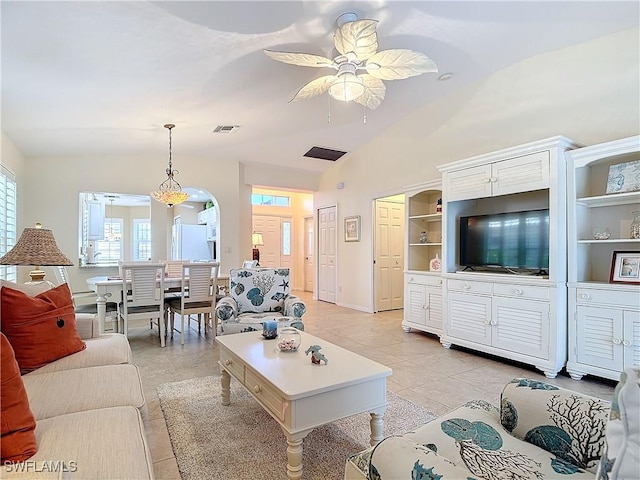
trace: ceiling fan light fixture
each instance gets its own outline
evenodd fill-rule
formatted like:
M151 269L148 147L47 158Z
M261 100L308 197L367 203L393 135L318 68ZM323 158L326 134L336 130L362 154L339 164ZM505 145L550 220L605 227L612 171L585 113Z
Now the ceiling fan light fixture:
M167 124L163 126L169 130L169 161L166 173L168 177L165 181L161 183L156 191L151 192L151 196L156 200L170 207L184 202L189 198L189 194L182 191L180 184L174 179L174 175L180 172L172 168L172 156L171 129L176 126L173 124Z
M332 98L340 101L347 102L354 100L364 94L366 87L361 78L354 73L350 72L344 72L337 77L332 83L328 91Z

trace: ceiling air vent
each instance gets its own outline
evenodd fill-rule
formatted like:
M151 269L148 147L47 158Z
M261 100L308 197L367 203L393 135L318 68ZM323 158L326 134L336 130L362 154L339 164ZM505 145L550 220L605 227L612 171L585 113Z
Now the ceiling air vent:
M331 161L335 161L347 153L347 152L320 147L314 146L308 151L303 156L314 158Z
M232 133L237 131L240 127L239 125L221 125L216 127L213 131L213 133Z

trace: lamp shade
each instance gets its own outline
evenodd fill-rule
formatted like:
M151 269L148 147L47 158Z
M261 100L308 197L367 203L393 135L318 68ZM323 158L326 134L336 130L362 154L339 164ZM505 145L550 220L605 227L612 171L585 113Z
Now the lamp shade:
M25 228L16 244L10 251L0 258L0 265L24 265L47 266L69 266L73 265L70 259L61 252L56 243L52 230L39 228Z
M263 245L264 245L263 240L262 234L260 233L253 233L252 236L252 243L254 246Z

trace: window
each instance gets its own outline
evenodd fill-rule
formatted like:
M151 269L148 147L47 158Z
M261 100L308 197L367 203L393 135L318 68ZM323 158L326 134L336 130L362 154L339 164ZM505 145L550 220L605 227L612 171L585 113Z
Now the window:
M133 219L133 258L135 261L146 260L151 260L151 228L150 219Z
M102 240L95 240L95 259L100 261L98 263L111 263L120 261L122 258L122 242L123 222L123 218L104 218L104 236Z
M16 186L15 175L2 165L0 165L0 256L4 255L15 245L17 238L16 230L17 226L16 215ZM0 278L15 282L17 281L17 266L12 266L2 265L0 268Z
M286 196L282 196L261 194L252 194L251 198L252 202L252 205L274 206L283 207L290 207L290 197Z
M291 255L291 221L283 221L282 226L282 255Z

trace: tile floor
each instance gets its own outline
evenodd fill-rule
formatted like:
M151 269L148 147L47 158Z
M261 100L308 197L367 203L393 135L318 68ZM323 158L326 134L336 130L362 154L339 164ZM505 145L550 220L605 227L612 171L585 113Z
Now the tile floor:
M422 405L437 414L442 414L469 400L480 398L497 404L502 387L512 378L520 376L544 380L544 375L532 367L488 357L455 347L444 349L436 337L418 332L405 333L401 328L402 310L370 314L364 313L322 302L313 301L309 293L296 292L306 301L308 309L304 317L305 331L391 367L394 373L388 380L389 390ZM168 340L166 349L160 348L156 330L150 330L145 322L130 326L129 340L133 351L133 360L140 368L149 410L146 426L156 477L160 479L180 479L177 467L156 392L156 386L160 384L219 373L217 348L210 334L205 338L198 335L196 324L185 334L185 346L180 346L180 335L176 333L173 341ZM602 398L610 398L615 382L586 376L582 381L575 381L561 373L556 379L546 380L557 385Z

